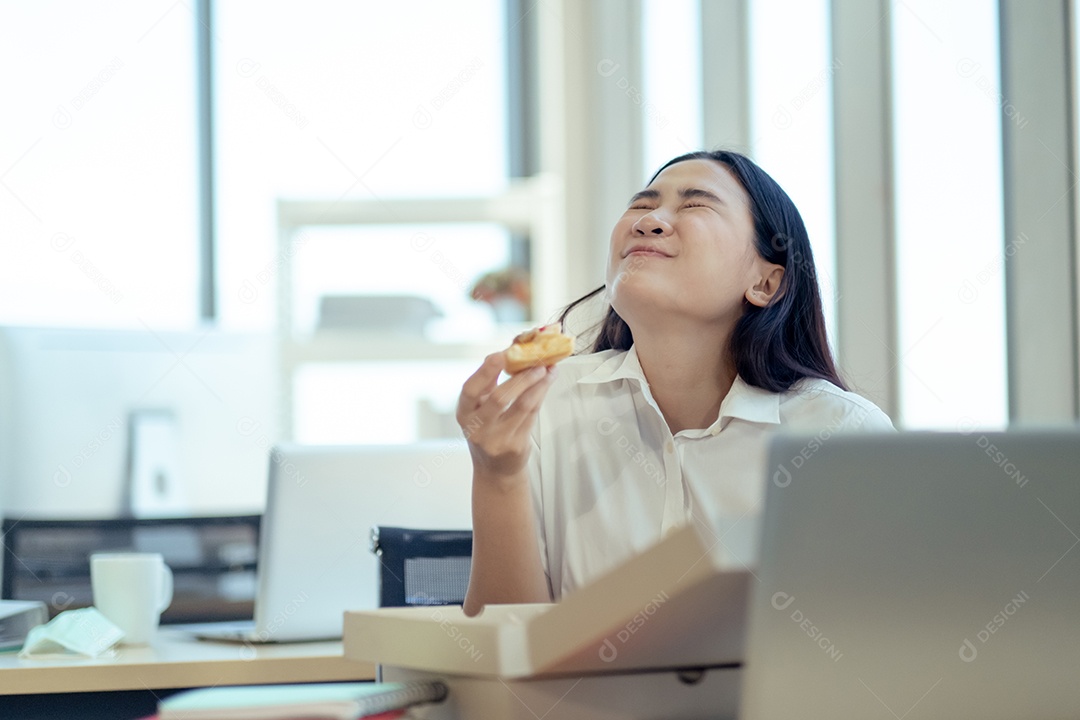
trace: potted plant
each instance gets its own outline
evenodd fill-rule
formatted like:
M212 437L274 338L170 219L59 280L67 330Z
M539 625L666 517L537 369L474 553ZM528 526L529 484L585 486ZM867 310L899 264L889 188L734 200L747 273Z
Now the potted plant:
M470 296L474 299L484 302L490 305L498 322L524 322L530 317L531 289L530 276L525 269L515 266L486 272L477 279L470 290Z

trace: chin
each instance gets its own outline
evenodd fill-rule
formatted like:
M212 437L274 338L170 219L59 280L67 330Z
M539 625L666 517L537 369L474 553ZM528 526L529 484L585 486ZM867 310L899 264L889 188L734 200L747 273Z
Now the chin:
M618 285L608 296L609 302L615 310L628 324L632 324L632 319L636 317L643 317L655 314L658 311L667 312L676 311L671 305L672 294L653 287L646 287L642 282L635 286L624 284Z

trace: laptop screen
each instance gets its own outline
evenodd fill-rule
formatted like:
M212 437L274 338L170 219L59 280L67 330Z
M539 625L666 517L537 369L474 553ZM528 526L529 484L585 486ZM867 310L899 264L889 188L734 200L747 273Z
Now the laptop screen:
M408 445L380 446L276 446L271 452L267 508L260 540L259 587L255 611L257 638L275 641L341 637L344 610L377 608L378 561L369 548L371 528L377 524L432 529L471 529L471 462L465 441L434 441Z
M772 444L760 563L752 592L742 716L750 719L786 717L918 718L927 717L1030 718L1075 717L1080 710L1080 685L1074 681L1080 659L1080 476L1080 432L1059 431L999 434L888 434L831 438L807 459L804 438L782 438ZM796 470L791 459L803 458Z

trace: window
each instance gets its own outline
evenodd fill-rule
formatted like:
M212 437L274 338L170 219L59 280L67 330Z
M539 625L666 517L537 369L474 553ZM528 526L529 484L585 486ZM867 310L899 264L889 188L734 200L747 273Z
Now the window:
M924 0L906 0L893 6L893 36L896 227L899 347L895 349L900 376L900 402L905 428L969 429L973 426L1003 427L1007 420L1004 318L1004 259L1028 241L1022 236L1003 242L1001 117L997 3L990 0L964 0L945 4Z
M184 4L123 0L107 3L52 0L29 3L9 1L0 4L0 61L7 70L0 81L6 111L0 119L0 230L6 258L0 265L0 323L79 326L141 327L143 322L156 328L191 326L197 321L198 263L196 173L195 19Z
M217 230L221 319L226 326L273 327L275 312L273 274L263 272L277 263L277 200L379 200L384 198L484 195L501 191L507 184L506 102L503 3L499 0L473 0L451 3L428 0L386 4L323 2L271 6L251 0L235 0L214 5ZM462 265L485 265L492 270L504 261L505 248L461 245L452 259ZM387 262L379 270L381 290L415 285L416 264ZM339 267L375 262L371 255L338 260ZM400 242L403 238L390 233L380 243Z
M512 242L508 229L490 224L417 225L431 198L493 197L509 187L504 1L483 0L449 3L428 0L379 5L326 1L282 6L239 0L214 4L215 180L221 323L227 327L270 329L278 322L279 299L286 298L291 317L279 325L284 333L285 436L304 442L408 442L422 436L458 434L450 419L457 389L478 364L495 328L494 310L469 298L469 289L480 275L510 265ZM346 335L318 333L329 300L360 301L403 295L430 304L438 316L412 338L366 323L363 312L344 311ZM397 210L367 226L350 217L337 225L300 223L285 230L278 213L280 201L322 204L332 212L357 201L385 208L392 199ZM283 295L281 281L292 285ZM455 345L449 353L438 344Z
M795 4L781 0L754 0L750 4L751 142L754 159L784 188L799 209L807 228L819 277L825 316L830 339L835 343L837 290L835 280L835 215L831 100L833 75L837 69L837 63L831 52L828 0L809 0Z
M709 140L702 137L700 4L695 0L645 0L643 4L642 33L642 67L646 101L642 103L644 146L644 170L650 177L661 165L675 157L702 148ZM679 42L656 42L660 38L680 38Z

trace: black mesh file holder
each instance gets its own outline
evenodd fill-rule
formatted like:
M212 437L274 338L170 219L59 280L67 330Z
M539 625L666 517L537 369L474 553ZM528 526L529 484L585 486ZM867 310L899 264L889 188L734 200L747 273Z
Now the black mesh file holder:
M471 565L472 532L465 530L428 530L378 526L372 529L372 550L380 559L379 582L379 601L381 607L397 607L415 605L450 605L463 603L468 584Z

